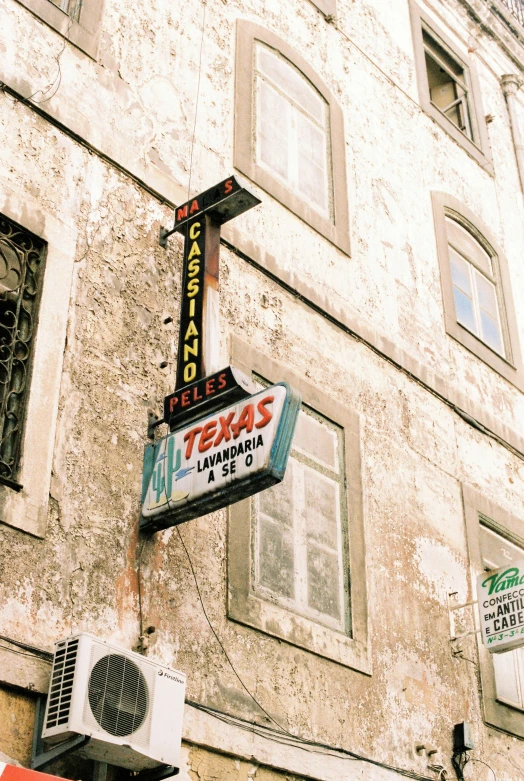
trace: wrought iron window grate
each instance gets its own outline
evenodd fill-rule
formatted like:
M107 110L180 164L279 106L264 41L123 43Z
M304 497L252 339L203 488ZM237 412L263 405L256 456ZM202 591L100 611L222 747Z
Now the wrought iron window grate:
M0 481L16 488L21 488L17 481L20 462L23 427L29 386L30 368L40 295L45 254L45 244L27 231L0 215Z
M516 18L524 26L524 0L499 0Z

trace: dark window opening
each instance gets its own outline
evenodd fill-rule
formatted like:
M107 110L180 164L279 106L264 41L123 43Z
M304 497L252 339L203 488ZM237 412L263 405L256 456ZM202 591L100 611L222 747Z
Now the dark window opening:
M473 132L470 114L469 97L465 69L438 43L424 30L423 37L427 76L431 103L440 111L470 139L474 140Z
M22 433L28 392L32 354L43 273L45 250L44 243L31 234L0 215L0 481L18 487L16 482L20 464Z

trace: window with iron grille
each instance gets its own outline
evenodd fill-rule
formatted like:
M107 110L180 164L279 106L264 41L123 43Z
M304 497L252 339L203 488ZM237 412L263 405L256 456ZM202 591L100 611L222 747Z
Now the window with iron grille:
M25 408L29 389L31 363L42 282L45 253L45 243L5 217L0 216L0 481L19 489L17 481L20 461Z

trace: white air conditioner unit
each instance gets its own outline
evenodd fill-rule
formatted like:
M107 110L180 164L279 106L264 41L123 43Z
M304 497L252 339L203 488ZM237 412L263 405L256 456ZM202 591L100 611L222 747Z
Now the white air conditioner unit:
M167 668L140 655L105 642L91 635L83 633L68 638L56 644L42 737L46 742L57 743L76 734L90 735L91 741L78 752L81 756L138 771L164 764L179 768L186 675Z

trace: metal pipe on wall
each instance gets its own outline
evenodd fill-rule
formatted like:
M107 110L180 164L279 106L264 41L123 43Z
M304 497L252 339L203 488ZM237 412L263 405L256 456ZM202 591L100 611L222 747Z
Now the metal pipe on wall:
M524 82L519 76L512 74L506 74L501 77L501 85L507 104L514 147L516 156L521 188L524 195L524 145L520 131L517 115L516 100L516 94L522 86Z

